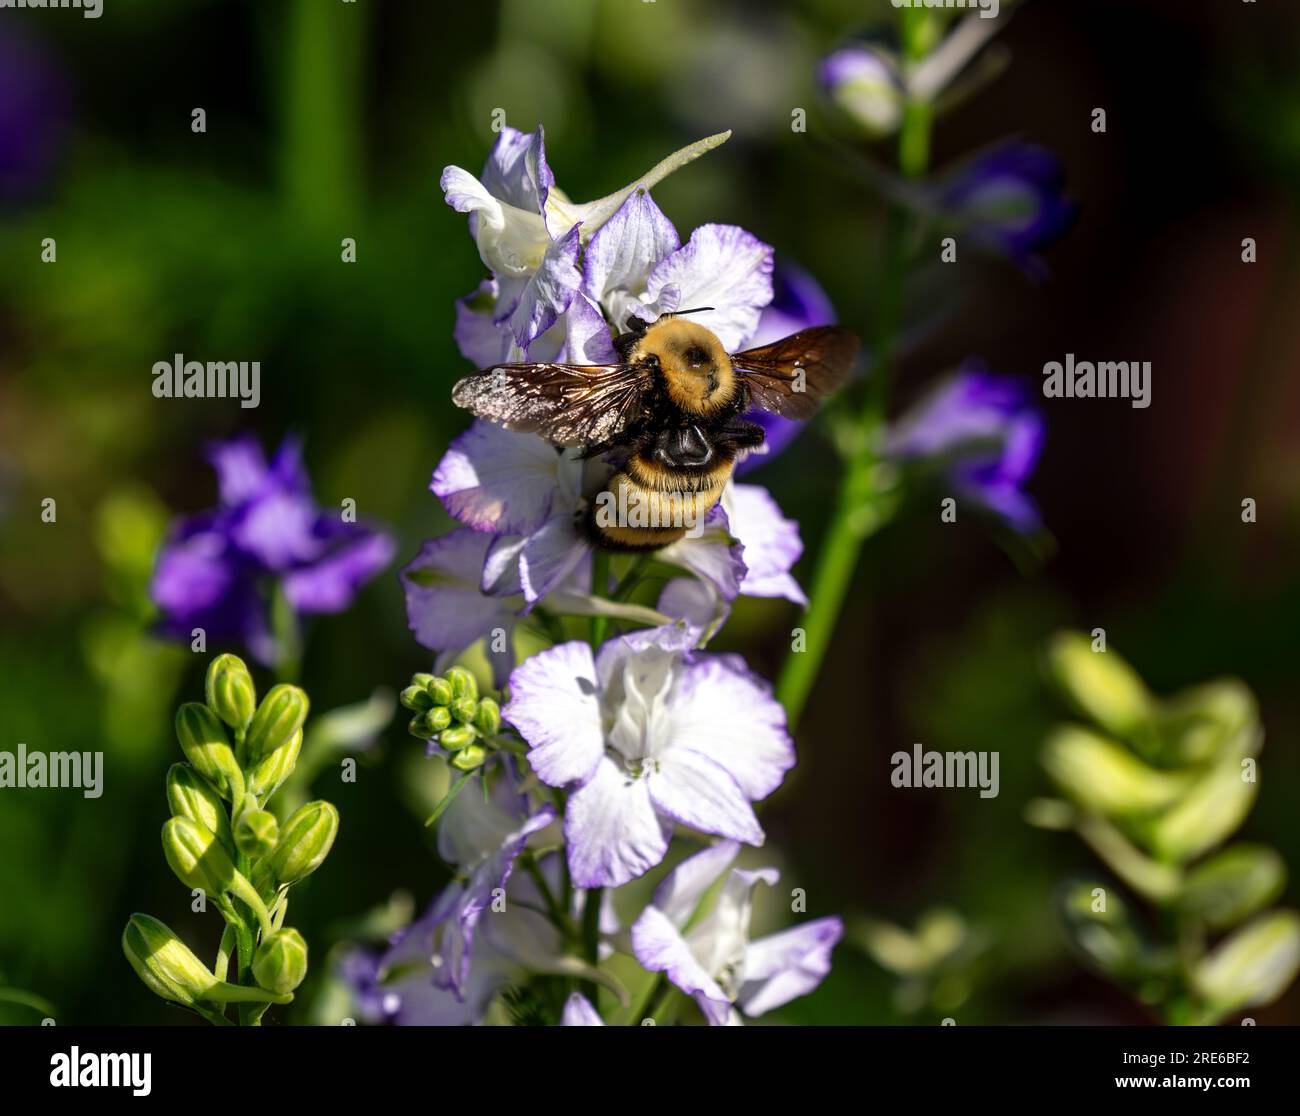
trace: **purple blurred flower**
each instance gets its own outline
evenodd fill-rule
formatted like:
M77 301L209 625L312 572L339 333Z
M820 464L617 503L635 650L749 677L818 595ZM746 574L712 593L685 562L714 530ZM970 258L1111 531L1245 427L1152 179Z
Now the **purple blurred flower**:
M1045 422L1030 400L1029 390L1018 380L989 374L978 362L968 361L961 370L924 397L887 431L885 454L901 463L923 462L942 471L960 494L1003 519L1014 530L1025 533L1037 530L1042 524L1036 504L1020 488L1033 473L1045 441Z
M151 597L161 613L160 631L175 638L190 640L194 628L203 628L211 641L238 641L263 663L273 663L284 649L277 647L270 619L271 597L278 590L295 614L339 613L348 607L359 588L392 561L396 543L384 530L344 521L339 513L323 511L314 501L297 439L287 438L268 465L256 439L247 435L211 446L208 456L219 477L219 506L177 521L160 552L151 585Z
M765 345L810 327L837 323L835 308L823 289L808 271L786 260L778 260L773 273L773 299L763 310L757 330L748 344L752 347ZM737 465L736 472L738 476L760 466L781 453L802 430L805 424L760 410L753 410L744 417L762 426L767 434L764 445L746 455Z
M695 1000L711 1025L739 1024L742 1016L757 1017L815 989L830 970L832 949L844 933L840 918L823 918L751 942L749 935L753 892L759 881L774 887L780 875L773 867L753 871L731 868L740 846L729 839L690 857L670 873L656 889L653 904L645 909L631 929L633 952L646 970L666 973L672 983ZM712 909L701 919L698 910L710 887L726 872L726 877Z
M33 41L7 32L0 33L0 200L30 198L47 183L54 168L68 125L72 99L69 84L46 51Z
M1058 159L1046 149L1012 140L999 145L973 159L953 173L938 189L935 205L946 216L957 223L984 248L1009 257L1032 277L1042 279L1047 271L1035 254L1059 238L1072 224L1078 208L1064 196L1064 172Z
M782 708L738 656L690 653L691 633L661 627L610 640L594 655L587 643L565 642L531 657L510 675L510 701L503 713L530 745L529 762L540 779L551 787L571 787L565 814L565 835L572 881L580 888L617 887L662 862L675 824L757 845L765 839L750 804L774 792L795 760Z
M817 69L817 81L823 92L871 136L883 136L895 132L901 122L906 93L897 57L887 49L862 43L852 43L836 49L822 59Z

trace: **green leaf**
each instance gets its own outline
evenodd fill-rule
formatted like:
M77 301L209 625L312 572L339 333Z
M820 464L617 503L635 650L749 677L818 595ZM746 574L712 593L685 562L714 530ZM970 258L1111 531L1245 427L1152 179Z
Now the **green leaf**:
M1238 844L1221 851L1189 872L1177 904L1178 909L1200 919L1211 929L1224 929L1235 925L1265 907L1279 896L1285 886L1286 870L1282 857L1273 849L1256 845Z

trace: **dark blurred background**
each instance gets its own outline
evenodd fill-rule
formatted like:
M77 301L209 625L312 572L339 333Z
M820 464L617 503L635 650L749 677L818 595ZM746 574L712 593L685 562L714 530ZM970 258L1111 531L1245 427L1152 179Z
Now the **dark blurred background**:
M66 10L0 14L0 139L9 146L0 215L0 748L105 750L106 794L90 802L74 791L0 792L0 983L45 996L60 1022L133 1023L181 1020L141 987L117 944L129 913L149 910L211 953L216 921L193 914L158 849L174 704L198 697L205 657L149 640L143 588L166 520L215 502L203 442L251 429L269 446L300 431L319 499L393 524L402 563L448 523L426 484L448 440L465 425L447 393L466 366L452 340L453 304L483 272L463 219L442 204L437 175L453 162L478 173L490 144L493 109L524 130L545 123L550 161L565 192L581 201L622 186L675 147L727 127L734 139L654 190L682 234L703 221L740 223L818 277L845 323L869 332L882 203L820 141L855 142L851 127L813 85L818 56L891 10L882 1L510 0L472 4L107 0L99 21ZM1260 698L1266 732L1261 799L1245 830L1300 867L1300 686L1300 387L1296 203L1300 190L1300 10L1280 2L1189 4L1176 0L1028 0L997 41L1011 53L1005 74L938 124L936 166L1009 135L1036 141L1060 156L1081 217L1048 258L1052 280L1036 287L1011 267L963 253L957 286L913 292L915 334L899 378L899 408L968 355L1037 384L1043 363L1065 357L1153 362L1153 402L1049 400L1046 456L1031 487L1057 545L1043 562L1015 561L975 522L946 527L923 505L871 541L799 735L800 767L763 814L772 852L815 912L911 923L936 904L956 908L990 943L960 1022L1144 1022L1148 1015L1074 962L1053 915L1058 881L1094 864L1078 840L1028 828L1021 810L1046 785L1036 759L1044 731L1064 714L1039 670L1043 639L1058 626L1099 627L1159 693L1224 674L1242 677ZM343 829L333 855L294 904L317 959L399 888L422 904L444 876L421 820L423 760L399 720L367 755L355 785L322 775L316 790L339 804ZM428 664L408 633L395 569L373 582L348 614L315 621L302 679L318 710L356 701ZM891 978L849 942L821 990L780 1013L785 1021L901 1022ZM837 457L816 431L755 475L800 522L813 555L835 492ZM151 366L172 355L262 361L262 406L152 398ZM891 788L888 755L917 741L935 749L1000 751L1001 796ZM783 602L743 601L722 640L772 677L797 614ZM1259 1022L1300 1022L1295 988ZM0 1003L0 1022L34 1022L32 1011ZM338 262L342 237L357 238L357 264ZM808 133L790 131L793 106L808 108ZM57 239L58 265L41 263L42 238ZM1245 236L1259 241L1259 263L1240 262ZM1241 523L1243 498L1258 500L1259 523ZM57 524L40 522L43 498L58 499ZM193 108L206 109L207 134L191 133ZM1106 135L1089 127L1096 107L1108 112Z

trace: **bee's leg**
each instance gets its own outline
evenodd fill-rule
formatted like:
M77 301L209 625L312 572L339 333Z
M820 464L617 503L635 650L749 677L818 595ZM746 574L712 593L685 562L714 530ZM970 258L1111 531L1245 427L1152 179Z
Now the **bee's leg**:
M759 425L739 417L734 417L713 434L714 443L722 448L734 450L756 448L765 442L765 430Z

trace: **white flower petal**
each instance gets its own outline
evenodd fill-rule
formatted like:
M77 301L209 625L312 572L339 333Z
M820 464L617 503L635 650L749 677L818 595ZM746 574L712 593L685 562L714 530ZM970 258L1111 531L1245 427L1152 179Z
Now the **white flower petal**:
M695 912L700 902L713 884L733 863L740 850L740 844L733 840L724 840L686 859L662 880L654 894L653 902L677 927L682 928Z
M647 280L647 300L659 313L712 306L711 312L690 315L692 319L712 330L730 353L742 349L756 331L763 308L772 301L773 249L738 226L711 224L697 227L687 244L657 264ZM668 287L676 288L675 298L668 299Z
M659 261L680 247L677 230L645 191L635 191L623 204L614 216L591 239L584 256L584 289L595 301L609 306L615 328L626 329L628 304L643 293L650 272ZM621 296L615 305L610 296L616 292Z
M685 993L694 997L711 1025L724 1025L731 1012L731 1003L722 989L696 958L674 924L655 906L646 908L634 924L631 933L634 954L645 969L652 972L664 972L672 983Z
M612 759L605 757L599 761L595 774L569 797L565 818L565 833L570 871L574 885L582 888L617 887L643 874L660 863L666 853L672 827L661 822L654 810L645 779L633 779Z
M436 470L430 486L452 516L469 527L497 534L528 534L549 518L558 485L560 454L537 435L508 430L490 422L476 421L466 433L454 439Z
M680 823L700 831L740 840L752 845L762 845L764 834L742 789L725 769L704 754L684 748L673 748L662 754L649 778L651 800L658 811Z
M831 917L813 921L750 943L745 957L744 968L745 981L739 992L738 1001L747 1015L757 1017L815 989L830 970L832 949L844 934L841 919Z
M569 997L564 1007L560 1026L605 1026L604 1022L589 1000L580 993L574 992Z
M787 730L784 710L761 680L750 672L738 655L701 654L684 668L678 684L667 698L672 720L671 748L689 748L711 758L727 770L751 800L762 799L775 790L795 761L794 746Z
M553 787L589 780L603 757L604 745L599 698L595 680L595 665L588 643L574 641L554 646L527 659L510 676L510 699L502 714L530 744L529 760L540 779Z

